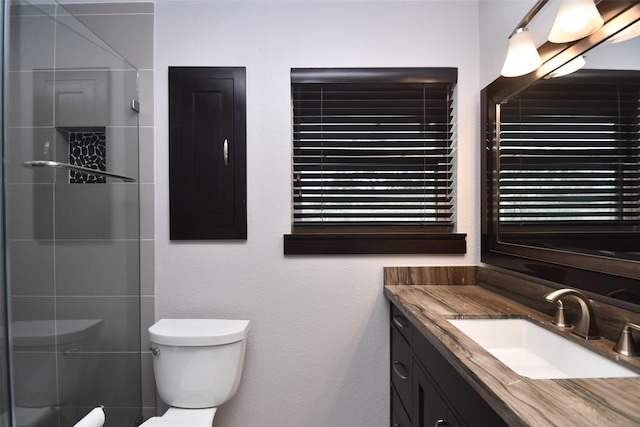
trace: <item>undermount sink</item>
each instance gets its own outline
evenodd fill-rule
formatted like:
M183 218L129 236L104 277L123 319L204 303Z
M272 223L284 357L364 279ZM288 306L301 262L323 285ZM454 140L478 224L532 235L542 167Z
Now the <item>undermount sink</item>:
M593 378L638 377L639 374L555 333L522 318L509 318L505 319L449 319L449 322L519 375L532 379Z

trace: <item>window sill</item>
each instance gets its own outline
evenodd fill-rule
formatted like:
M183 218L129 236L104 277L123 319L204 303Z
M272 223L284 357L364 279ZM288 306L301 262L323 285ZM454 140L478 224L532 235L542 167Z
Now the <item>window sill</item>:
M466 254L466 234L442 233L404 233L373 233L362 234L352 233L348 234L344 233L326 234L316 233L294 234L284 235L284 255L309 255L334 254L345 255L368 254Z

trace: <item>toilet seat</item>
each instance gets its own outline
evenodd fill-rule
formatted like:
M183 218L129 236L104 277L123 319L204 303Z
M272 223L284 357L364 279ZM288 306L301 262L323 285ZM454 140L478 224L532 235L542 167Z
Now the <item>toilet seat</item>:
M153 417L143 423L140 427L183 427L187 426L192 427L212 427L213 421L217 408L191 409L174 408L172 407L167 410L164 415L157 417Z

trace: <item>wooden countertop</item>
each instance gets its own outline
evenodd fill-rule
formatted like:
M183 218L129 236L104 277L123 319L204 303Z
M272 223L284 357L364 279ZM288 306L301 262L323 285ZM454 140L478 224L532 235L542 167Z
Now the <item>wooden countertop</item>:
M580 379L531 379L518 375L448 322L450 318L472 317L483 318L526 317L551 330L557 330L548 316L504 297L477 286L394 286L384 286L384 294L410 319L413 324L449 361L453 366L505 421L514 426L640 426L640 378ZM614 343L606 340L589 341L567 334L567 338L586 346L640 372L640 361L618 355L611 350Z

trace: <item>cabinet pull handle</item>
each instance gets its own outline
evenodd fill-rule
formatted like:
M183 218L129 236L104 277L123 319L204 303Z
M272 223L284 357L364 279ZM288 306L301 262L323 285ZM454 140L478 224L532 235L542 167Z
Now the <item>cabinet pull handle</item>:
M399 328L404 328L408 326L408 324L405 318L401 316L394 316L393 319L393 323Z
M441 419L437 419L434 427L446 426L448 424L446 420Z
M228 166L228 140L225 138L223 145L223 154L224 162L225 166Z
M408 375L406 374L407 370L405 366L400 362L394 360L393 365L393 369L397 376L404 380L408 379ZM397 367L401 367L405 374L401 373Z

